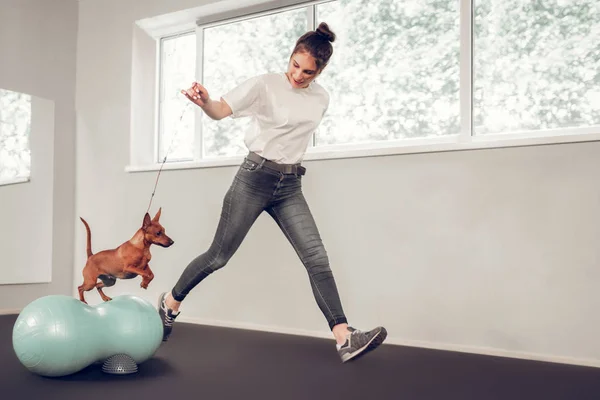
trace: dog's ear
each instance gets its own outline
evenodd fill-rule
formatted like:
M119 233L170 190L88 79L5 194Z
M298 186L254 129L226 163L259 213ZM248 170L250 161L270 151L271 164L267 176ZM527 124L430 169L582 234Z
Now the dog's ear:
M158 222L161 215L161 209L163 208L159 208L159 209L155 216L152 220L152 221L157 222Z
M144 230L150 226L152 222L149 214L147 212L144 217L142 228Z

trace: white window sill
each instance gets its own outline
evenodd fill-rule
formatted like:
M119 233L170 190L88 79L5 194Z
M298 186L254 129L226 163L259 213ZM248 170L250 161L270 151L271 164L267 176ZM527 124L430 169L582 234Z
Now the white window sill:
M0 179L0 186L14 185L15 184L26 183L30 181L30 178L28 177L18 177L16 178L12 178L4 180Z
M307 152L304 161L385 156L395 155L455 151L531 146L600 141L600 127L577 128L575 133L565 133L565 130L545 131L541 133L524 133L488 135L473 137L452 136L426 139L404 139L395 141L366 144L360 144L311 147ZM244 156L235 156L201 160L197 161L171 162L164 163L163 170L193 169L238 166L242 161ZM147 165L130 165L125 168L126 172L158 171L161 167L161 163Z

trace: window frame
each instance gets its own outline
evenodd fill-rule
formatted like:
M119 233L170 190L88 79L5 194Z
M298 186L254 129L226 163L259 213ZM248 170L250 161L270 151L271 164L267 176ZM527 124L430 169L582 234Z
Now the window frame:
M459 67L459 88L460 130L458 134L427 138L401 139L363 143L352 143L315 146L316 135L312 137L304 160L312 160L367 157L421 153L529 146L600 141L600 125L566 128L475 135L473 127L473 41L475 0L459 0L459 38L460 42ZM282 1L271 0L271 5L263 3L264 10L257 11L233 0L224 0L222 6L230 15L225 18L219 18L222 10L212 10L215 20L210 22L200 22L195 15L210 16L210 12L198 12L210 6L204 6L191 10L186 19L186 25L182 26L181 21L172 20L171 24L160 24L154 31L154 37L157 42L156 72L155 131L153 136L154 146L153 163L142 165L131 164L125 169L131 172L160 169L162 162L159 158L160 122L160 103L162 80L161 58L162 52L161 42L165 38L190 34L196 34L196 80L201 82L203 77L203 33L206 28L248 20L300 8L306 8L308 29L315 29L317 8L319 4L332 2L337 0L290 1L291 5L281 5ZM243 156L208 158L202 158L202 124L197 122L204 117L198 106L195 111L194 160L166 162L162 168L167 169L200 168L237 165ZM145 20L146 31L152 34L152 23Z

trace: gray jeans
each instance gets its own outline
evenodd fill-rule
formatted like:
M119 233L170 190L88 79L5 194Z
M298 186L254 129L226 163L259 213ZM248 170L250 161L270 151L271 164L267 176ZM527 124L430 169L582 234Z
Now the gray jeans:
M301 177L294 174L285 174L250 160L244 160L238 171L232 184L224 198L220 220L212 244L208 250L191 261L183 272L171 293L175 300L182 301L194 287L211 274L226 265L239 247L252 225L263 211L269 213L279 226L295 250L306 269L316 302L331 328L340 323L347 323L327 255L315 222L302 192Z

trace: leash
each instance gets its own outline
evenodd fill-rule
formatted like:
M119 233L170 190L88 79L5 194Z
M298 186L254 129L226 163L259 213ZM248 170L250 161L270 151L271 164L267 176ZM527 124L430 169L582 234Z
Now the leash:
M147 211L147 213L148 213L151 207L152 201L154 197L161 172L166 161L169 153L170 153L173 143L174 140L177 135L177 131L173 136L164 157L158 172L154 188L152 193ZM179 120L180 124L191 103L188 102L184 108L181 114Z
M172 138L169 147L161 164L156 180L154 189L151 196L147 212L149 212L156 189L160 175L160 174L165 163L168 155L170 151L174 140L177 135L176 132ZM182 113L179 119L180 124L184 115L192 103L186 101L186 104ZM171 39L176 39L182 36L189 34L189 32L182 32L171 37Z

